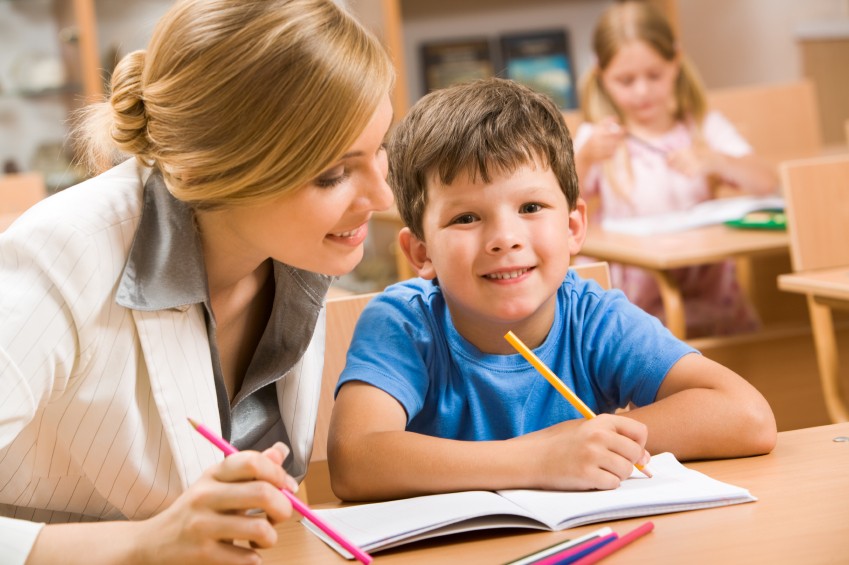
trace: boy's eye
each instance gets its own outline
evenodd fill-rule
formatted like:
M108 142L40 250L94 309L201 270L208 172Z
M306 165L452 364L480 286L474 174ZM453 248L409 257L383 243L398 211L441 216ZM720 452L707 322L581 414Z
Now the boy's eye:
M533 213L541 211L544 208L541 204L533 202L527 203L522 205L520 209L520 213Z
M467 214L462 214L455 217L450 221L450 224L468 224L473 223L476 219L475 215L469 213L465 213Z

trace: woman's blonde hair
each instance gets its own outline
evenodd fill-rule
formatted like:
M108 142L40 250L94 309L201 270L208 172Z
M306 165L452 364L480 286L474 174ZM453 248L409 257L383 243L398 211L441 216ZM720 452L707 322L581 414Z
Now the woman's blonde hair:
M359 135L394 82L394 71L385 49L356 20L331 0L180 0L166 14L157 25L147 50L130 53L119 62L113 75L110 99L85 109L78 137L83 143L89 166L113 162L119 154L134 156L140 163L160 169L173 196L200 208L261 201L304 185L341 157Z
M666 61L674 61L677 56L680 63L680 72L675 85L675 120L692 120L699 125L703 119L707 108L704 87L694 67L680 50L672 27L662 13L647 1L624 1L611 6L603 13L596 26L593 37L593 49L597 60L584 77L581 88L581 108L585 120L595 122L607 116L616 116L621 120L625 119L604 88L600 76L623 46L632 41L641 41L652 48Z

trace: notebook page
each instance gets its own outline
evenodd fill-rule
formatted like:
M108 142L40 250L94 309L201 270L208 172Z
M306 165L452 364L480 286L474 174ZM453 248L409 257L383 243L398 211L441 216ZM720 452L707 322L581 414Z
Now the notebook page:
M376 545L382 546L413 537L425 532L478 517L511 515L532 518L530 514L497 494L485 491L462 492L434 495L328 510L316 510L315 513L355 544L367 550ZM498 519L480 521L474 526L463 529L474 529L501 526ZM524 519L524 523L511 521L509 525L531 526ZM541 524L536 527L545 528Z
M543 522L557 524L556 529L563 529L589 523L612 519L720 506L757 500L745 489L718 481L696 471L686 468L669 453L654 455L649 465L654 477L649 479L635 471L630 478L623 481L618 489L608 491L564 492L520 490L498 491L501 495L527 510Z
M675 232L722 223L726 221L738 219L753 211L769 209L784 209L784 201L782 197L774 196L742 196L736 197L713 199L698 204L689 209L648 216L621 218L605 218L601 225L605 231L639 235L649 235Z

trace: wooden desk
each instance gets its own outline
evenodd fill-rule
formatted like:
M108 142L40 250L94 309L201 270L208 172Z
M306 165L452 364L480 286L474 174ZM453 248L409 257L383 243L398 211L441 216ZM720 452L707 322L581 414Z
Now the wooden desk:
M832 438L849 435L849 423L779 433L777 448L769 455L750 458L692 463L687 465L717 479L747 488L760 500L754 503L605 523L622 535L649 518L656 524L654 532L607 558L603 563L636 565L645 564L685 563L692 565L723 563L803 563L810 564L845 563L849 557L849 442L835 442ZM558 532L494 530L438 538L377 553L374 561L379 564L402 563L406 565L439 563L490 564L503 563L565 539L578 536L601 527L595 524ZM300 524L289 521L277 527L280 537L276 547L262 551L265 565L288 563L348 563Z
M658 283L666 317L666 324L673 334L682 339L686 338L686 323L681 290L668 273L669 269L707 264L730 259L748 259L758 255L786 253L789 247L789 240L786 232L781 231L733 229L723 225L708 227L678 232L645 236L608 232L598 227L590 227L581 254L600 260L644 268L652 274Z
M832 312L833 309L849 309L849 266L836 268L783 274L778 277L778 286L782 290L806 295L807 299L820 376L820 382L829 416L834 422L846 422L849 418L849 412L840 385L838 350Z

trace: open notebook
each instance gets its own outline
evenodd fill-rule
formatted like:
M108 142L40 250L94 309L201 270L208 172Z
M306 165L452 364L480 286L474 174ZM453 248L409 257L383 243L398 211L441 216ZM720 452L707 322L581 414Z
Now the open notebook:
M707 508L749 502L757 500L746 489L721 482L682 466L670 452L653 456L649 467L655 476L650 479L635 471L618 489L609 491L565 492L522 490L456 492L326 510L317 510L317 514L352 542L369 553L427 538L474 530L508 527L522 527L556 531L590 523L640 516ZM353 557L305 519L305 526L344 556Z
M638 235L649 235L674 232L723 223L727 221L739 219L753 211L784 209L784 201L782 197L774 196L742 196L708 200L696 205L689 209L648 216L625 218L608 218L603 220L602 227L607 231Z

